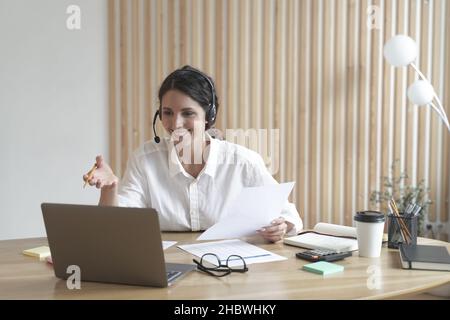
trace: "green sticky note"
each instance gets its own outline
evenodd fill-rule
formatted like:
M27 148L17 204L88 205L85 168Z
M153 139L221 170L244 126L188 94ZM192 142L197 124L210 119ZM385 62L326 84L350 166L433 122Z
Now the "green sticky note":
M319 274L324 275L330 274L343 271L344 267L340 265L323 261L313 263L304 265L303 268L304 270Z

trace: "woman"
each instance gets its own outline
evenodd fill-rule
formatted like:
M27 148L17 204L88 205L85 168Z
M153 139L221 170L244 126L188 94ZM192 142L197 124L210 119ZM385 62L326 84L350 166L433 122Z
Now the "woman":
M123 179L119 186L119 180L101 156L96 157L97 169L87 183L102 190L99 205L142 207L152 207L158 211L161 229L165 231L194 231L205 230L220 220L220 216L227 204L242 188L277 183L269 173L260 155L241 146L212 138L207 132L215 123L217 111L219 106L212 79L196 69L186 66L171 73L163 82L159 91L160 106L154 117L153 126L158 116L170 138L161 139L155 135L155 140L146 142L130 156ZM288 202L280 215L270 225L257 231L266 239L273 242L281 240L287 233L294 234L302 229L302 222L294 205ZM85 181L89 176L83 175Z

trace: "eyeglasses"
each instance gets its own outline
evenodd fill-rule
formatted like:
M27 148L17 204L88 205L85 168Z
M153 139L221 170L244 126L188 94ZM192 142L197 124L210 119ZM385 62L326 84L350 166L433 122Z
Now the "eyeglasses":
M200 262L195 259L192 260L197 266L198 269L212 276L219 277L223 277L233 272L244 273L248 271L244 258L238 255L231 255L226 259L221 260L216 254L212 253L206 253L201 257ZM204 264L209 263L215 265L214 267L209 267ZM225 261L225 264L221 263L221 261Z

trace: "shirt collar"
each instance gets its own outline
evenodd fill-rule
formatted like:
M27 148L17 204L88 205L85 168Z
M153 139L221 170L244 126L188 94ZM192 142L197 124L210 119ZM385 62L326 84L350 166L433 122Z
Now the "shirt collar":
M214 177L217 169L218 161L218 154L219 152L218 147L219 149L218 141L210 136L206 131L206 140L210 142L209 145L209 154L205 164L204 173L210 176L210 177Z
M177 155L176 149L174 143L169 139L171 138L165 138L168 148L168 162L169 174L171 178L179 173L183 173L185 171L181 164Z
M215 139L210 136L209 133L205 132L206 141L209 141L209 154L204 168L199 176L201 176L203 173L209 175L210 177L214 177L217 167L217 162L219 149L218 143ZM177 155L177 152L174 144L169 138L165 140L168 146L168 162L169 174L171 178L178 174L182 173L186 176L188 176L181 163Z

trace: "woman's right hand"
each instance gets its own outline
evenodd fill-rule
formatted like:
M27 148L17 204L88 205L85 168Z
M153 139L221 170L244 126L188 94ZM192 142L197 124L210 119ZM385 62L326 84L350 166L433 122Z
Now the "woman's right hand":
M104 189L102 188L108 189L116 187L118 183L118 178L114 174L112 170L108 164L104 161L102 156L98 155L96 158L96 164L97 168L91 177L88 181L89 185L94 186L94 185L99 189ZM83 179L85 183L88 178L88 174L83 175Z

